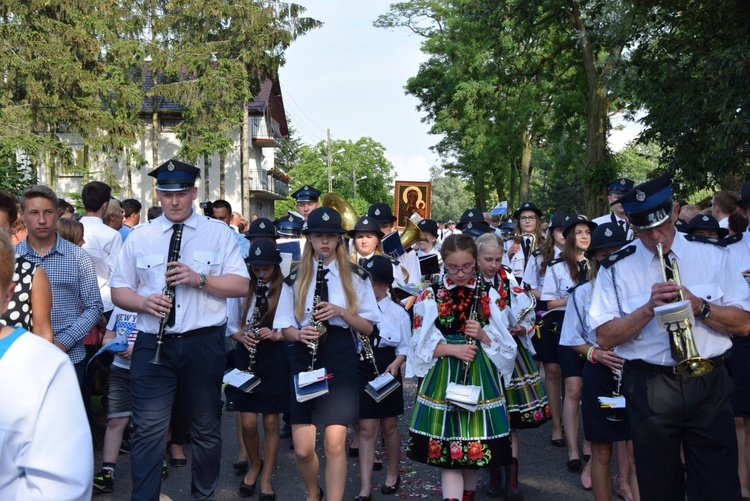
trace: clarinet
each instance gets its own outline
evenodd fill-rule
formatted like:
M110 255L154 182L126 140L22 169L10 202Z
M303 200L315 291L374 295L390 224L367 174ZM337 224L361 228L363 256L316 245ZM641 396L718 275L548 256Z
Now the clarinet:
M315 319L314 314L313 316L310 325L319 331L319 337L311 341L308 347L311 353L311 362L309 368L311 372L314 367L316 357L320 339L326 332L326 327L324 323ZM316 286L313 301L313 312L317 311L318 304L321 302L321 298L324 270L323 255L320 253L318 260L316 279Z
M161 356L161 352L163 344L163 336L167 326L169 314L174 305L174 301L175 295L174 286L166 281L162 294L170 299L171 304L168 311L164 313L164 314L160 321L159 330L157 337L155 354L150 363L157 365L164 365ZM177 229L173 230L178 232L175 238L175 244L168 258L168 262L174 262L178 261L182 237L182 227L180 226L179 232ZM171 267L167 270L175 268Z
M368 337L357 331L357 336L359 340L362 345L362 350L364 353L360 352L360 361L364 361L365 359L369 359L373 366L374 371L374 375L376 378L380 376L377 366L372 345L371 344Z
M258 341L260 333L260 325L261 313L259 305L263 286L265 285L263 274L260 274L257 281L255 291L255 306L252 313L251 322L246 326L245 333L247 335L251 335L256 342ZM249 364L246 372L253 373L253 368L257 352L256 345L251 345L248 350L249 354Z
M468 319L476 321L478 317L477 310L481 294L481 287L484 281L482 274L478 270L476 277L476 283L473 295L471 308ZM463 385L467 384L469 372L472 362L464 361L464 368ZM465 336L466 345L475 345L476 343L475 337Z

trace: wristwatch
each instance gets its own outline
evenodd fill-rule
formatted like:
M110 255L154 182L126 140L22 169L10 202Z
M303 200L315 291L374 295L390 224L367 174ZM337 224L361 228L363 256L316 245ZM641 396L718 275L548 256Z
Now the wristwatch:
M202 289L206 284L207 282L207 278L205 274L200 274L199 276L200 282L199 286L197 287Z
M698 314L701 319L706 320L709 316L711 312L710 302L709 304L704 298L703 300L703 304Z

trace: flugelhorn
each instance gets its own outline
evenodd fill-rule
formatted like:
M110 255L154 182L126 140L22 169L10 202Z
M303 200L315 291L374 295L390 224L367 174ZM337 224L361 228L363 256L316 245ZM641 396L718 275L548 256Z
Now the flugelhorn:
M683 321L667 324L666 329L669 334L670 344L673 356L677 362L674 370L683 376L692 377L702 376L710 372L713 368L713 361L701 357L696 346L689 318L686 316ZM673 258L667 266L663 251L663 246L660 242L656 247L662 269L662 274L664 281L668 281L667 271L671 270L674 283L681 287L681 283L678 262ZM678 292L678 300L683 301L685 296L680 288Z

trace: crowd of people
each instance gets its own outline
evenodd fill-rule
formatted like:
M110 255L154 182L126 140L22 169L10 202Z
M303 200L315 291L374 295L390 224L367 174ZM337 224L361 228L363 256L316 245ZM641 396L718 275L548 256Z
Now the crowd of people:
M214 499L222 456L221 405L236 411L239 454L233 466L242 476L237 495L274 501L274 475L281 437L292 439L297 470L308 501L344 499L348 457L359 457L359 501L371 501L379 435L383 438L386 475L379 493L392 496L401 490L399 417L405 413L403 378L417 378L417 396L408 423L407 458L440 469L443 500L475 500L479 469L489 468L488 497L522 501L520 431L550 424L550 447L567 448L567 465L598 500L610 500L613 491L624 500L748 499L750 392L750 237L747 233L750 181L741 192L715 192L708 209L675 203L668 174L637 185L624 177L606 185L611 212L592 220L575 212L546 215L531 201L524 202L506 220L469 208L458 221L440 222L415 215L418 233L411 241L400 236L390 203L375 203L348 228L350 206L320 206L320 191L307 184L294 193L298 208L274 221L254 215L249 222L220 199L195 210L197 167L172 159L151 172L159 202L141 223L142 206L136 199L117 201L106 183L91 181L82 188L83 216L44 185L29 186L19 199L0 191L0 288L4 298L0 344L0 400L0 499L89 499L93 492L114 492L119 450L130 449L133 500L156 500L169 467L191 466L191 499ZM101 465L93 466L92 436L79 422L93 416L91 397L99 373L106 373L106 425ZM46 448L52 434L65 436L67 447ZM321 480L318 445L324 449L327 464ZM617 461L614 483L609 476L613 456ZM355 436L347 450L349 427Z

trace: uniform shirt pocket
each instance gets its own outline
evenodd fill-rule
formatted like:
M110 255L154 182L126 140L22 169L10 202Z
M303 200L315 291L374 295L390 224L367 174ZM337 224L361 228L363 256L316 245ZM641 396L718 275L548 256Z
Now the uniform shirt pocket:
M220 272L221 266L221 257L219 253L208 251L195 251L193 254L193 258L194 264L193 268L198 274L216 275Z
M717 304L722 304L721 298L723 297L723 291L718 284L701 284L697 285L692 285L687 288L696 296Z
M166 263L166 257L162 254L152 254L138 257L136 263L138 277L141 282L148 284L149 288L156 289L162 288L165 283Z

